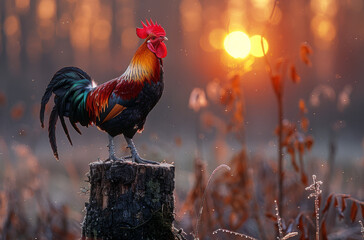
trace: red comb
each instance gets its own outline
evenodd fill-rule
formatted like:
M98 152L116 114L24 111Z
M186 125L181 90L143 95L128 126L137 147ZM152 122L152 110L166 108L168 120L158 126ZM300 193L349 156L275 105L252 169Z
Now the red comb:
M141 21L143 28L137 28L136 31L138 37L142 39L143 39L147 38L149 34L153 33L155 35L159 37L161 36L165 36L166 34L163 28L155 22L155 25L151 19L150 18L150 23L146 18L146 25Z

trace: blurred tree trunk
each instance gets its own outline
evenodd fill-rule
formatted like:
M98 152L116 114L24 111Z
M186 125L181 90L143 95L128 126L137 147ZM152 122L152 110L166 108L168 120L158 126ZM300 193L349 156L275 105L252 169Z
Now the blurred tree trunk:
M82 228L82 239L166 239L164 240L174 239L172 222L174 221L174 199L173 195L174 187L174 166L169 164L154 165L146 164L137 164L129 162L95 162L90 164L89 181L91 185L89 203L86 203L86 214Z

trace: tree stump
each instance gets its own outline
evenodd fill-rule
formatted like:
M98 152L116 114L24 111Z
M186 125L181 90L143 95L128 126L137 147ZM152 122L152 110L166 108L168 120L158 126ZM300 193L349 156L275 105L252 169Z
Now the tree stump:
M91 185L89 203L85 203L86 213L82 227L82 239L129 239L133 240L150 239L167 240L174 239L172 224L174 220L174 199L173 195L174 187L174 166L169 164L152 165L150 164L139 164L128 162L116 162L95 162L90 164L89 181Z

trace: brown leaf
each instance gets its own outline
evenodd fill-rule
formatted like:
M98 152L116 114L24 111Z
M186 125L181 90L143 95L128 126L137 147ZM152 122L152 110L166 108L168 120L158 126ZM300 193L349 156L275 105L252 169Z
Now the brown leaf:
M303 131L306 132L308 131L309 124L309 120L305 117L304 116L301 120L300 124Z
M326 221L324 220L321 225L321 229L322 237L323 240L328 240L327 236Z
M271 79L274 90L276 95L280 95L281 93L281 76L279 75L273 75Z
M325 206L322 212L322 214L325 214L328 210L330 206L333 196L333 193L329 195L326 201Z
M303 219L302 215L300 215L298 224L298 228L302 231L304 227L303 220Z
M234 123L238 124L239 125L243 123L244 119L244 105L242 101L236 101L235 108L235 110L233 116Z
M299 170L299 168L296 162L295 151L292 145L289 145L287 148L287 152L290 154L291 158L292 166L293 166L295 171L298 172Z
M306 187L308 184L308 179L306 174L303 170L301 173L301 181Z
M290 67L290 71L291 79L294 83L299 83L301 79L297 72L296 67L292 64Z
M306 223L302 220L304 220L304 215L300 213L298 219L296 219L296 224L299 226L297 226L301 233L300 238L300 240L306 240L307 238L307 230Z
M235 97L232 93L231 89L225 88L223 89L222 90L220 100L221 104L227 106L230 110L235 99Z
M305 113L307 113L307 110L306 105L303 99L300 99L299 102L299 108L300 112L304 114Z
M307 150L310 151L313 145L314 141L312 137L311 136L307 136L305 139L305 145Z
M241 80L240 75L235 75L231 80L230 84L231 88L232 89L234 93L240 94L241 90L241 82L240 84Z
M357 203L353 201L351 208L350 217L352 222L354 222L357 214L358 208Z
M309 54L310 56L313 52L312 48L306 43L302 43L300 49L300 53L301 59L306 65L311 66L312 64L309 58Z
M302 230L304 231L302 231L303 233L301 235L303 240L308 240L308 227L306 226L304 226Z
M232 202L233 197L230 195L226 196L224 199L224 203L227 204L231 204Z
M266 215L265 216L269 219L274 222L278 221L277 220L276 216L268 212L264 214Z
M232 211L229 217L229 225L234 225L238 219L238 218L237 214L233 211Z
M341 210L343 213L346 208L346 204L345 197L341 197Z
M334 207L338 208L338 201L336 196L335 195L334 206Z
M297 141L297 146L300 154L303 155L304 153L304 145L305 147L304 143L298 142Z

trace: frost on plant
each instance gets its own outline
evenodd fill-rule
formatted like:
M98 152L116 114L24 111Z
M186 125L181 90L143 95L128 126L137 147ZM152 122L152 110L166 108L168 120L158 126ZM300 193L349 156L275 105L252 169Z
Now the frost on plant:
M279 214L279 210L278 205L276 200L273 202L275 203L275 207L277 223L278 226L279 236L277 236L277 239L280 240L285 240L295 236L298 235L298 232L293 232L287 233L287 234L283 236L283 234L282 219Z
M364 226L362 221L360 219L359 222L361 226L361 231L363 239L364 239Z
M316 240L319 240L319 197L322 192L322 191L320 188L320 186L324 183L321 181L317 181L316 179L316 175L312 175L313 183L309 186L305 188L305 190L310 191L312 191L308 197L309 198L314 197L315 199L315 207L316 225Z
M218 233L219 232L227 233L232 235L237 236L244 239L254 240L258 240L257 239L244 234L239 233L225 229L218 229L214 231L213 234L214 235Z
M274 201L275 205L276 216L279 233L279 237L278 235L277 239L282 239L283 237L282 222L282 220L279 214L279 210L278 205L276 200Z

